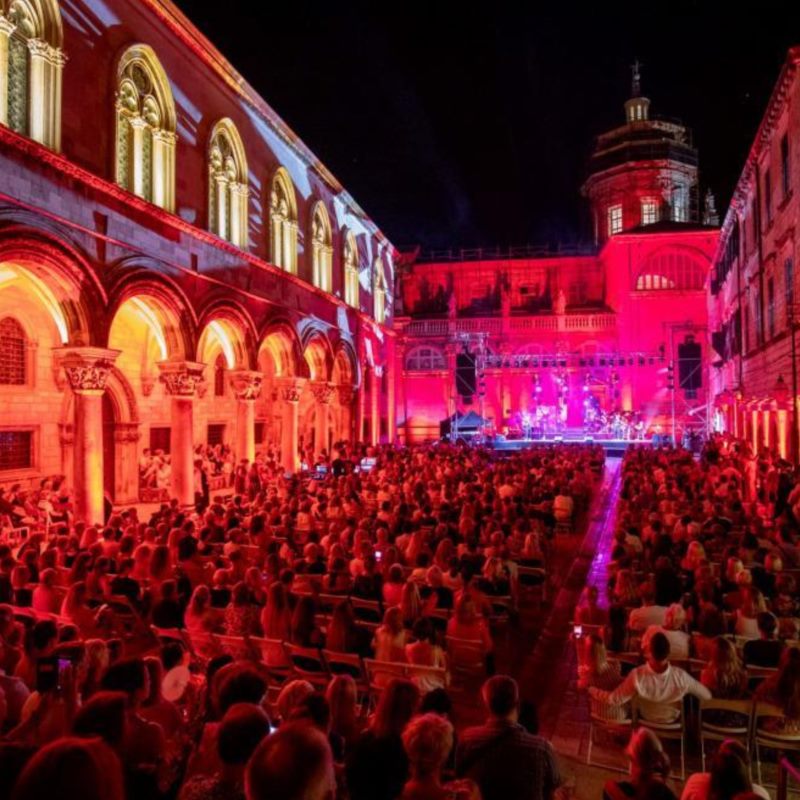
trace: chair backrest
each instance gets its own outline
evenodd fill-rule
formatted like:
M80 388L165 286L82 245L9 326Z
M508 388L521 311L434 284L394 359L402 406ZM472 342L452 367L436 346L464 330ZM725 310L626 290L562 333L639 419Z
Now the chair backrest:
M283 642L283 647L295 673L300 677L319 680L330 676L322 651L316 648L307 648L294 645L288 642Z
M252 658L253 651L244 637L219 634L215 637L223 652L229 655L235 660L248 660Z
M753 701L745 699L717 699L713 698L709 700L700 700L699 719L701 731L710 730L715 734L721 733L723 728L726 735L744 735L749 732L752 719ZM743 717L742 724L731 722L729 716L732 712ZM718 712L726 712L726 717ZM709 713L713 714L709 720Z
M411 664L405 664L405 676L415 683L420 683L424 686L429 686L434 683L443 688L447 686L448 678L447 670L443 667L439 667Z
M635 723L641 726L651 728L660 734L668 737L671 732L685 732L686 717L683 700L670 703L655 703L646 701L646 705L649 710L660 709L677 711L677 716L674 721L666 722L656 721L643 716L641 712L643 706L642 701L638 696L634 696L632 703L632 715Z
M517 571L518 581L521 586L535 586L543 584L546 580L547 575L545 569L541 567L529 566L518 566Z
M287 656L281 640L257 637L250 637L249 641L252 646L257 649L260 654L262 662L267 666L276 669L287 668L291 666L291 663Z
M207 632L196 632L187 631L187 636L190 647L195 656L202 659L208 659L218 654L221 649L214 635Z
M376 600L370 600L353 597L350 598L356 619L360 621L380 624L382 621L382 613L381 604Z
M364 659L363 662L370 688L375 689L382 689L393 678L405 678L407 674L406 669L409 665L405 663L380 661L373 659Z
M763 729L761 721L765 719L785 719L785 714L782 708L776 705L765 702L755 702L752 709L753 719L753 730L756 737ZM769 735L773 737L780 734L770 732Z
M322 653L329 671L333 675L349 675L359 682L366 682L366 676L361 657L357 654L341 653L329 650L323 650Z
M485 666L485 662L486 652L482 640L471 640L463 639L451 636L446 637L447 652L452 666L456 669L483 670Z

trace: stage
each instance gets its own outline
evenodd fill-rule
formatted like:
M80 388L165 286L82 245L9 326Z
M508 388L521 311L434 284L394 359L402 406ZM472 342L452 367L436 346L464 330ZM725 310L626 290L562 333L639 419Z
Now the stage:
M639 439L641 440L615 438L607 434L593 434L587 433L582 429L566 429L561 432L538 435L534 438L520 438L508 439L501 437L491 439L485 444L498 452L515 452L539 445L546 444L587 444L592 443L602 445L608 457L621 457L629 446L636 445L652 446L654 442L650 439Z

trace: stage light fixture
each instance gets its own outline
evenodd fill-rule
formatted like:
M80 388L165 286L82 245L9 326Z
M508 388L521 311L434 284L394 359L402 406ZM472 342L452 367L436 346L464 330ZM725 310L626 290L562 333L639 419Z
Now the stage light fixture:
M600 358L599 361L599 366L604 367L605 365L605 358Z
M586 363L585 359L581 358L580 360L579 358L579 365L580 367L584 367Z
M645 358L642 356L640 356L638 360L638 363L640 367L645 365Z
M588 364L590 367L594 366L594 358L589 358L588 360Z
M549 365L548 360L544 359L542 362L542 366L546 369Z

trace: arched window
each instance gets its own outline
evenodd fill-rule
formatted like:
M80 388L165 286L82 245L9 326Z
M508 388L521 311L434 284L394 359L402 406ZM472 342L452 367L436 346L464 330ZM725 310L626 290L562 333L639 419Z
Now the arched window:
M347 304L355 308L359 308L359 263L357 242L355 236L352 232L348 232L344 244L343 263L344 261L344 299Z
M441 350L426 346L418 346L410 351L406 356L405 369L409 371L441 371L446 369L446 363L444 355Z
M374 313L373 315L376 322L381 323L385 323L386 311L386 284L384 268L382 260L380 258L375 261L373 287Z
M27 381L27 340L24 330L18 321L10 316L0 320L0 385L25 385Z
M297 214L294 188L287 172L281 168L277 172L273 180L270 193L270 220L271 242L270 251L272 263L290 273L296 274L297 232Z
M244 248L247 244L248 220L248 170L242 142L232 120L224 119L216 124L211 134L209 153L209 228L212 232L238 246Z
M127 50L120 59L117 75L116 114L116 148L115 179L118 185L168 211L174 211L176 121L174 104L168 80L153 50L145 45L135 45Z
M227 363L224 354L220 353L217 357L214 364L214 397L223 397L225 394L225 382Z
M0 0L0 122L54 150L60 150L60 126L62 73L65 60L62 50L63 33L57 0Z
M670 251L665 251L655 254L648 259L640 270L636 280L636 291L663 291L668 290L701 291L704 287L708 266L703 264L700 259L691 253Z
M327 211L322 203L317 202L312 215L310 232L313 285L327 292L332 292L332 257L333 253L331 228Z

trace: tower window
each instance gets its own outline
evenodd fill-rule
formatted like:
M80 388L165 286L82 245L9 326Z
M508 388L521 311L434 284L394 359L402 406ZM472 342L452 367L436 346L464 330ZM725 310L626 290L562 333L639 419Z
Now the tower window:
M689 218L688 197L688 191L686 186L675 186L672 192L672 220L676 222L687 222Z
M26 360L27 341L24 331L18 321L9 316L0 321L0 384L7 385L24 385L27 379Z
M622 204L619 204L608 207L608 231L609 235L613 235L622 231Z
M643 198L641 201L641 225L650 225L656 223L658 220L658 209L656 201L652 198Z

